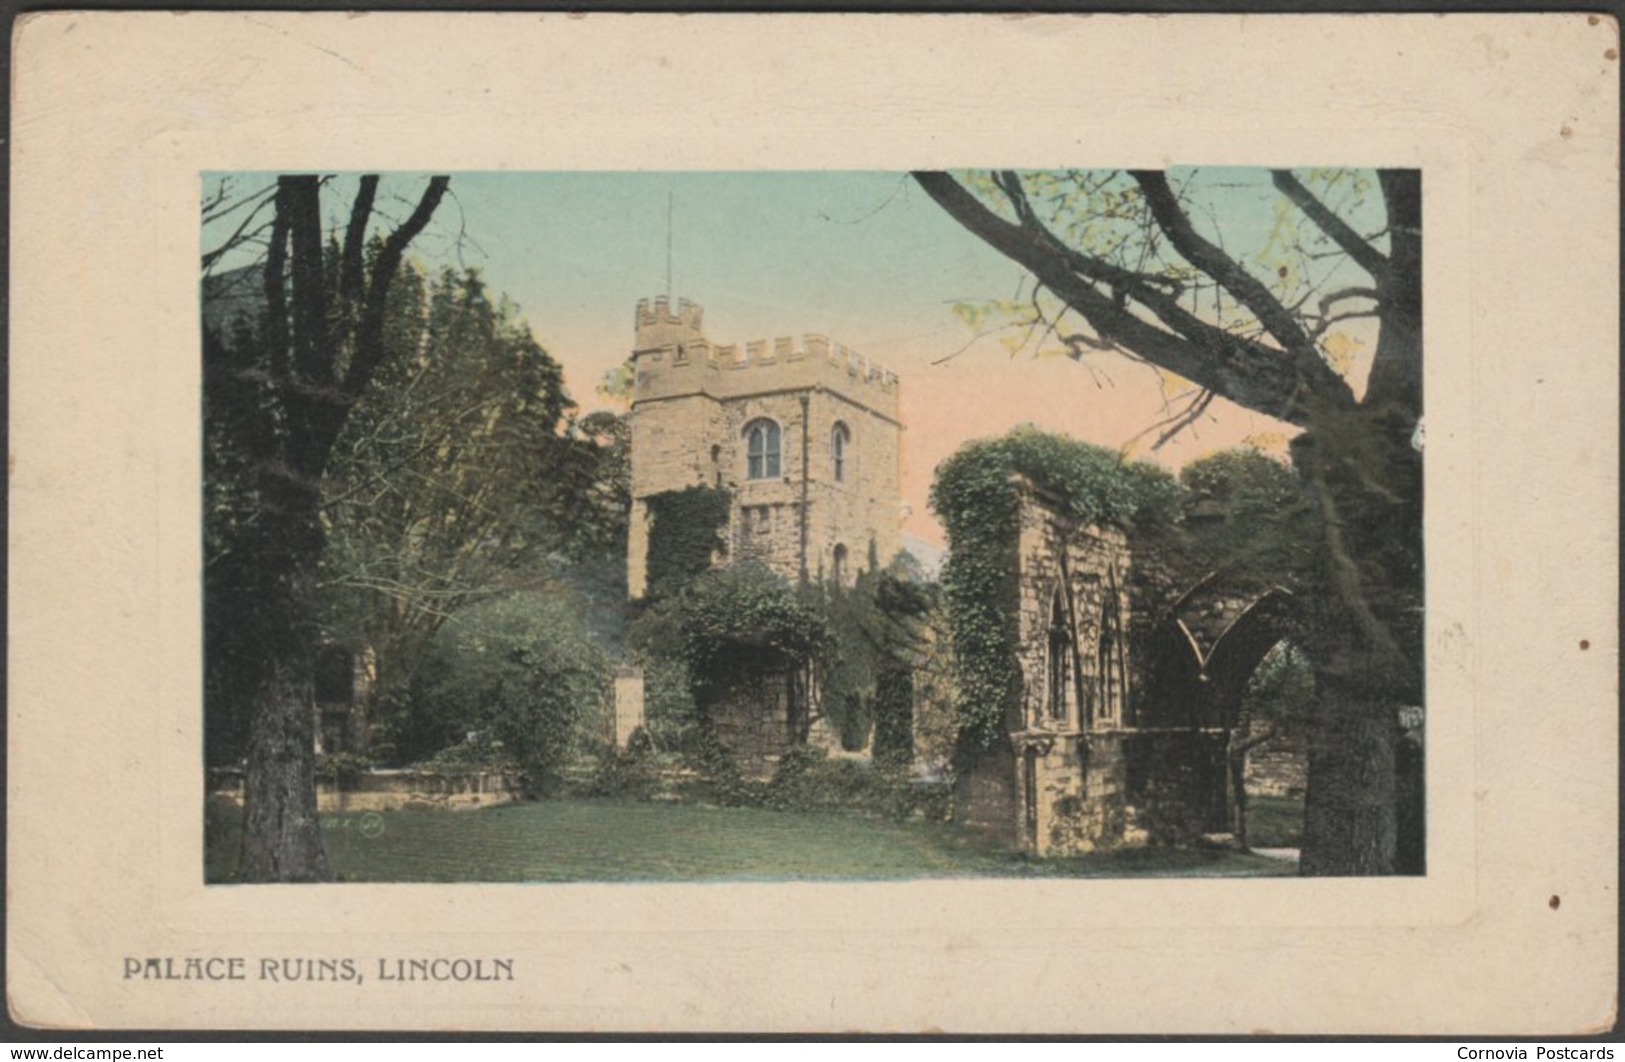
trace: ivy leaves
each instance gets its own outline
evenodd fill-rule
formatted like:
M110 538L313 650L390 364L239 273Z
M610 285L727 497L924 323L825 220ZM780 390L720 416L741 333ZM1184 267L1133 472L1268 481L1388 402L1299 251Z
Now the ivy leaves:
M1006 710L1020 694L1021 680L1015 645L1018 481L1024 478L1056 500L1065 514L1085 523L1107 522L1125 527L1176 522L1179 514L1180 490L1172 476L1152 465L1123 461L1116 452L1023 426L1000 438L969 443L939 467L931 501L947 532L951 550L943 576L955 653L959 697L956 707L961 747L972 754L989 749L1001 739Z

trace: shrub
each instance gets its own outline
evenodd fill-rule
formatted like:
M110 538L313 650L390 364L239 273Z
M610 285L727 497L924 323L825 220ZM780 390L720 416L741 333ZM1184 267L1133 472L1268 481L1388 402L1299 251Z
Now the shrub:
M641 727L632 735L625 752L612 748L602 748L597 751L592 772L581 795L650 802L662 793L664 785L661 775L661 757L652 746L646 732Z
M801 746L788 752L781 760L773 778L760 793L763 806L783 811L853 811L898 820L917 817L944 822L949 816L949 788L943 784L912 781L906 772L856 760L831 760L823 750Z
M362 754L345 752L325 755L318 759L317 768L317 777L319 781L329 782L339 789L346 790L353 788L360 777L372 768L374 761L372 757Z
M519 771L524 792L534 796L548 791L565 759L590 741L593 726L602 718L609 661L583 630L580 616L561 595L527 592L504 596L458 614L441 629L413 681L414 707L435 717L448 732L466 734L465 740L441 754L484 766L510 765Z

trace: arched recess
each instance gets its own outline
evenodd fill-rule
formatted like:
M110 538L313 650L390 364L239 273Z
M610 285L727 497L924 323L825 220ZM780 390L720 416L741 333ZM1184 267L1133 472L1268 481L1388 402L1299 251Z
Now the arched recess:
M1189 630L1175 615L1169 615L1164 621L1156 625L1150 634L1141 660L1133 700L1135 725L1157 727L1196 726L1206 715L1206 689L1203 671L1205 657Z
M1295 847L1303 816L1301 796L1293 799L1280 794L1255 798L1249 791L1249 763L1280 739L1280 721L1259 722L1249 704L1249 693L1261 665L1273 652L1290 648L1293 629L1290 593L1274 588L1252 602L1226 627L1210 653L1206 668L1210 725L1225 727L1229 826L1239 847L1245 850L1254 845ZM1267 810L1270 828L1260 834L1258 816Z
M839 543L834 546L832 553L832 568L831 572L833 584L838 587L845 587L848 581L849 557L847 547Z

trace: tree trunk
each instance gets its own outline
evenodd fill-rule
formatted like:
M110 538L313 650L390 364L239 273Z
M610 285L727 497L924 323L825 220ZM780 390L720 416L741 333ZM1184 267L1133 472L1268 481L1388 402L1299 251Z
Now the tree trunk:
M245 784L243 875L248 882L330 881L331 873L317 816L315 746L314 659L319 636L312 599L314 575L324 540L319 515L320 490L315 481L297 479L277 465L262 471L262 528L255 554L259 562L254 614L242 618L253 625L257 652L247 664L255 669Z
M1358 683L1334 679L1319 683L1319 720L1312 732L1300 873L1307 876L1384 875L1394 873L1397 837L1394 704L1373 696Z
M309 656L277 659L256 695L245 784L243 876L249 882L299 882L331 880L332 875L323 844L317 811L315 761L311 751L314 741L315 721L310 674Z
M1322 505L1323 539L1305 648L1316 671L1316 709L1312 726L1301 872L1306 875L1366 875L1399 873L1396 761L1400 706L1423 704L1423 601L1421 535L1421 459L1408 438L1412 419L1379 411L1325 426L1294 443L1294 460Z

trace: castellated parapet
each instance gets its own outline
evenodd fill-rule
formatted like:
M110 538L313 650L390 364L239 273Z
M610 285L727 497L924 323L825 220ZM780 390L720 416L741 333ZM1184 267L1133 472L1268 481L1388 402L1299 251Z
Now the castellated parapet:
M742 344L715 344L704 333L702 308L691 300L641 299L635 313L634 380L631 441L633 508L628 550L629 592L636 598L645 592L649 496L695 486L724 487L732 496L727 555L718 562L755 560L794 581L847 580L874 558L883 566L901 548L899 378L847 347L821 334L756 339ZM752 430L758 426L756 457L752 457Z
M703 337L703 309L688 299L679 299L675 311L671 308L669 299L664 295L653 299L640 299L637 304L635 322L637 340L636 348L658 348Z
M703 309L685 298L673 312L666 298L639 301L634 359L636 371L635 400L669 398L698 393L724 400L766 390L822 387L839 393L879 414L898 420L898 377L851 349L819 333L758 339L739 344L714 344L703 335Z

